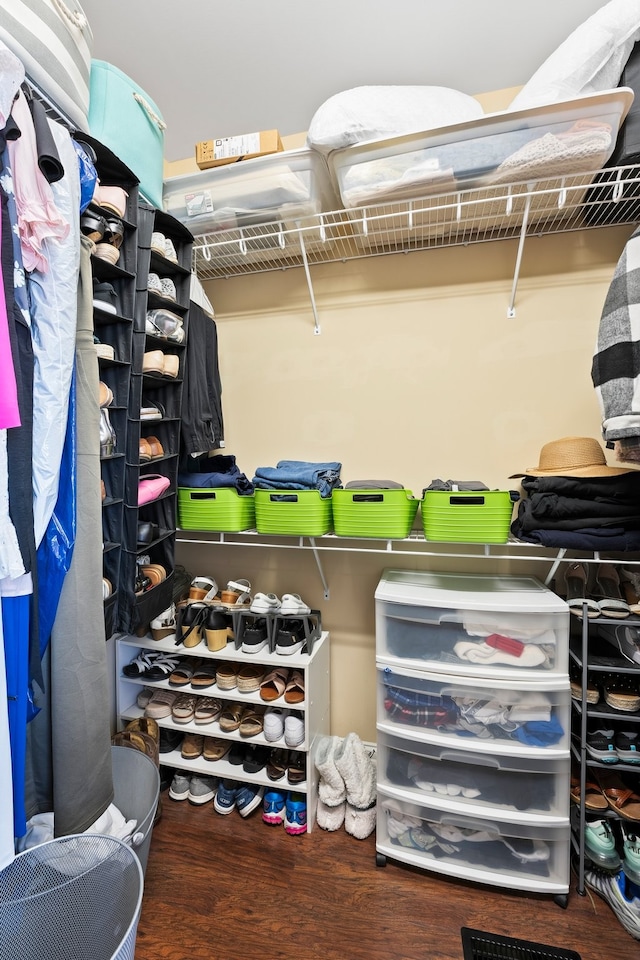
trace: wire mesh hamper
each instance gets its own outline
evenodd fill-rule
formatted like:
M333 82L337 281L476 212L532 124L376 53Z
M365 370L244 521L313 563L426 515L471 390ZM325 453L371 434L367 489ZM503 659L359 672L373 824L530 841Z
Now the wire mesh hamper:
M94 834L82 834L58 838L31 848L20 854L0 873L0 960L133 960L144 884L142 865L131 847L116 838Z

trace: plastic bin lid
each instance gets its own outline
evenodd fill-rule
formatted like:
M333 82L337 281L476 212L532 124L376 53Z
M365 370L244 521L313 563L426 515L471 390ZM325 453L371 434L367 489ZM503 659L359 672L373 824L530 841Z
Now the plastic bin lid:
M429 606L454 607L460 609L503 611L518 613L542 612L547 613L564 613L569 610L563 600L534 577L435 572L388 569L383 572L375 592L375 599L395 603Z

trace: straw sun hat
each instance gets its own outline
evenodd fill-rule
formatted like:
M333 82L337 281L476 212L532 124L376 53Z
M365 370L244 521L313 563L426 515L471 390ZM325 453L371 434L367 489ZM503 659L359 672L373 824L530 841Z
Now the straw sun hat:
M511 475L510 478L518 478L528 476L606 477L633 472L631 467L612 467L607 464L603 449L597 440L586 437L566 437L547 443L541 448L538 466L527 468L524 472Z

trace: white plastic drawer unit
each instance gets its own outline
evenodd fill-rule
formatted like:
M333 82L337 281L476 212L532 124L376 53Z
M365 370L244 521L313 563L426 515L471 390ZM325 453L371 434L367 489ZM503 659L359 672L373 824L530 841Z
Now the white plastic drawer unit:
M472 187L511 184L545 178L556 178L600 169L612 153L619 128L633 100L633 90L621 87L539 107L497 113L432 130L380 140L360 143L333 152L328 158L344 205L348 208L423 197L429 194L441 195Z
M568 824L555 826L508 822L495 817L480 818L464 816L458 813L434 810L421 805L386 796L384 789L378 793L377 814L376 851L422 868L474 881L532 891L560 893L568 891L570 830Z
M544 685L507 680L477 679L438 674L403 672L378 664L378 703L377 708L378 730L411 739L474 752L556 757L567 757L570 743L570 688L564 679L550 676Z
M570 757L558 758L501 755L488 750L481 753L465 750L463 745L458 749L416 741L380 732L377 739L377 785L389 796L447 811L456 810L467 815L496 816L503 820L554 825L567 824L569 816L569 792L567 786L570 773Z
M377 660L393 666L400 664L415 670L441 671L458 675L499 677L540 681L549 675L568 677L569 609L564 601L533 577L435 573L406 570L385 570L375 592Z
M295 220L335 209L339 206L324 158L316 152L303 148L268 155L169 178L164 181L163 196L164 210L187 226L193 236L280 221L292 227Z

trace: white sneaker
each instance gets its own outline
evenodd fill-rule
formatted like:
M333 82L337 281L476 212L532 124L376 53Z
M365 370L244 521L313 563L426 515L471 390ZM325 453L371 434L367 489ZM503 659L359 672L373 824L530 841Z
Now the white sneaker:
M178 263L178 259L177 255L173 241L169 238L165 238L164 247L164 254L165 258L175 263Z
M149 273L147 281L147 290L150 292L157 293L158 295L162 295L162 284L159 275L155 273Z
M153 232L152 235L150 245L151 250L161 256L165 256L165 249L166 237L160 232Z
M304 742L305 735L304 724L301 713L293 712L286 716L284 723L284 737L286 745L292 748L299 746Z
M175 800L185 800L189 797L190 789L190 783L191 777L180 771L176 771L174 775L173 779L169 788L169 796Z
M174 282L171 278L163 278L160 280L161 290L161 295L165 298L176 302L176 290Z

